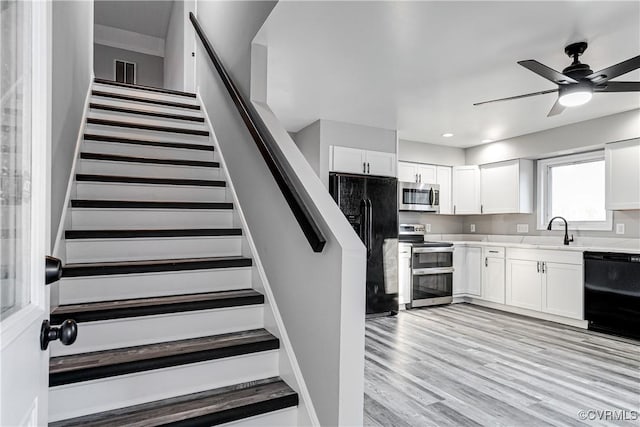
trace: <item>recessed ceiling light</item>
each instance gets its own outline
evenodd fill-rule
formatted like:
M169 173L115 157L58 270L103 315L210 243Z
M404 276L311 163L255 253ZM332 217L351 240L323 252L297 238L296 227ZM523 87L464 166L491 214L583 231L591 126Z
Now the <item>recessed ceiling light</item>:
M451 133L444 133L443 132L442 137L448 138L453 136L455 134Z
M495 141L492 139L484 139L480 142L485 143L489 143Z

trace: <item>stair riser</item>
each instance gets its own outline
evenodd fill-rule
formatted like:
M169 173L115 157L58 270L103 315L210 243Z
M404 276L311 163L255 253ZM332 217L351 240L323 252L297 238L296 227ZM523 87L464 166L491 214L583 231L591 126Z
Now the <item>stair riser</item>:
M85 140L82 146L82 151L90 153L109 154L143 157L166 159L194 160L201 161L214 161L216 156L213 151L192 150L188 149L160 147L114 142L95 141Z
M244 289L251 283L252 272L250 267L238 268L167 272L140 274L132 274L105 276L97 276L70 278L63 278L59 285L59 304L65 304L117 300L133 298L164 296L217 291Z
M87 123L86 132L92 134L107 133L111 135L140 139L154 139L160 141L169 141L179 143L190 143L207 145L211 145L208 136L200 135L195 135L175 132L151 130L99 124L91 124Z
M160 228L164 229L173 228L223 228L232 226L233 219L231 210L170 209L166 210L156 209L104 209L82 208L71 208L73 229L81 230L94 229L147 229Z
M241 256L242 236L217 237L213 236L204 236L202 237L165 238L136 238L114 239L72 239L66 240L66 247L67 263L99 262L120 261L149 260L169 258L192 258L218 256Z
M289 408L264 414L235 421L228 423L220 424L221 427L247 427L266 426L289 427L295 427L300 425L298 419L298 408L296 407Z
M49 422L81 416L89 414L182 395L278 375L278 349L264 352L150 371L54 387L49 388Z
M183 120L179 120L134 114L130 114L99 109L91 109L88 115L89 118L120 121L133 123L158 126L175 127L183 129L204 130L208 130L205 124L206 123Z
M258 305L174 313L159 315L134 317L104 321L78 323L79 331L77 340L72 346L63 346L58 341L51 343L51 357L57 356L112 349L124 347L208 336L219 334L255 329L263 327L263 305Z
M92 89L98 91L142 98L172 102L186 104L197 105L197 99L192 97L168 94L164 93L147 91L142 89L135 89L97 83L93 83Z
M76 197L80 199L103 200L123 200L146 201L159 201L224 202L226 197L226 187L220 187L190 186L174 185L139 184L125 183L109 183L87 182L77 182L77 190Z
M224 178L219 168L209 167L200 167L144 163L95 160L81 159L79 166L79 173L84 174L111 175L142 177L151 177L212 180Z
M134 102L99 96L92 96L90 102L96 104L108 105L116 107L133 109L151 112L170 114L177 114L195 117L203 117L202 111L200 110L185 109L146 103ZM96 109L95 111L105 111Z

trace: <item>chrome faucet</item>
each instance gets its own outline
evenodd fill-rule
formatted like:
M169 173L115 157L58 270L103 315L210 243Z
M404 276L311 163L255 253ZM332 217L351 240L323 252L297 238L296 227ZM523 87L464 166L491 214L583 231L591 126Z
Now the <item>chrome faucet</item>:
M566 219L560 216L555 216L557 217L554 217L550 220L548 225L547 230L552 230L552 225L553 221L557 219L561 219L564 223L565 229L564 241L564 245L569 245L569 243L574 241L573 235L572 234L570 239L568 233L568 224Z

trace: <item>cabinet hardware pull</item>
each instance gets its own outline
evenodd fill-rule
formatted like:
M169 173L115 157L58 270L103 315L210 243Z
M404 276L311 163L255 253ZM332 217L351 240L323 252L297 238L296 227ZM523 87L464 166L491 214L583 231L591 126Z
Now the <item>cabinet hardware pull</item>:
M422 182L422 178L420 173L419 176L419 181L417 181L421 183Z
M488 257L485 257L485 267L488 267Z
M415 177L415 181L417 184L418 180L418 175L416 172Z
M363 162L363 173L366 173L366 162Z
M546 262L542 262L542 273L546 273Z
M453 213L456 214L456 205L454 205L453 208Z
M370 163L367 162L367 173L370 173Z
M481 203L481 215L483 212L483 206Z
M537 272L540 273L540 262L537 262Z

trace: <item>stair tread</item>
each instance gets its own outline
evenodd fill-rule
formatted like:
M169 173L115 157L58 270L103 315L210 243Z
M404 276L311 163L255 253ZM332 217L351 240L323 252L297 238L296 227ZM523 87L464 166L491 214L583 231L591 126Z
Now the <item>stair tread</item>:
M120 113L141 115L145 116L188 121L204 123L204 117L187 115L144 110L119 106L96 103L90 103L90 109L110 111Z
M257 352L277 349L279 345L279 340L263 328L195 338L91 352L53 357L49 361L50 386L53 386L156 369Z
M94 83L104 84L122 87L140 90L144 90L152 92L164 93L169 94L189 97L196 98L196 94L194 93L156 87L143 85L133 84L124 83L111 80L98 78L94 78Z
M87 119L87 123L90 124L110 126L131 128L155 131L169 132L205 136L209 136L209 130L194 129L171 126L166 126L128 121L105 119L90 117Z
M240 256L222 256L220 257L182 258L172 259L146 260L125 261L80 263L66 264L63 268L63 277L73 277L103 275L130 274L169 271L197 270L206 269L247 267L252 265L252 259Z
M233 209L233 204L230 202L188 202L166 201L138 201L116 200L99 200L77 199L72 199L70 205L74 208L109 208L132 209L213 209L211 210L220 209Z
M91 174L76 174L76 181L81 182L121 183L134 183L145 184L166 185L195 186L226 187L226 182L222 180L210 180L179 178L165 178L143 177L131 176L113 175Z
M151 104L160 105L179 108L184 108L196 110L200 110L200 106L196 104L183 103L161 100L154 99L120 94L108 92L92 89L92 96L98 96L124 100L130 101L147 103Z
M191 426L207 425L208 426L221 424L298 405L298 394L278 377L269 378L161 400L89 415L50 424L51 427L109 427L115 425L126 425L131 427L156 426L179 422L187 422Z
M176 159L168 159L152 158L131 156L110 154L83 152L80 155L81 159L90 160L110 161L152 164L172 165L185 166L204 167L219 168L220 166L219 162L209 161L186 160Z
M106 142L114 142L130 144L172 148L187 149L203 151L214 151L214 147L210 145L187 143L182 143L166 141L162 141L139 139L108 135L88 134L85 133L84 140Z
M252 289L241 289L202 293L163 296L94 302L60 305L51 311L51 320L54 324L69 319L79 322L84 322L162 314L229 307L261 304L265 301L263 295Z
M199 229L195 229L141 229L137 230L127 229L84 230L69 230L65 231L65 237L67 240L80 239L96 239L113 238L117 239L126 238L146 238L169 237L189 237L212 236L242 236L242 228L217 228Z

